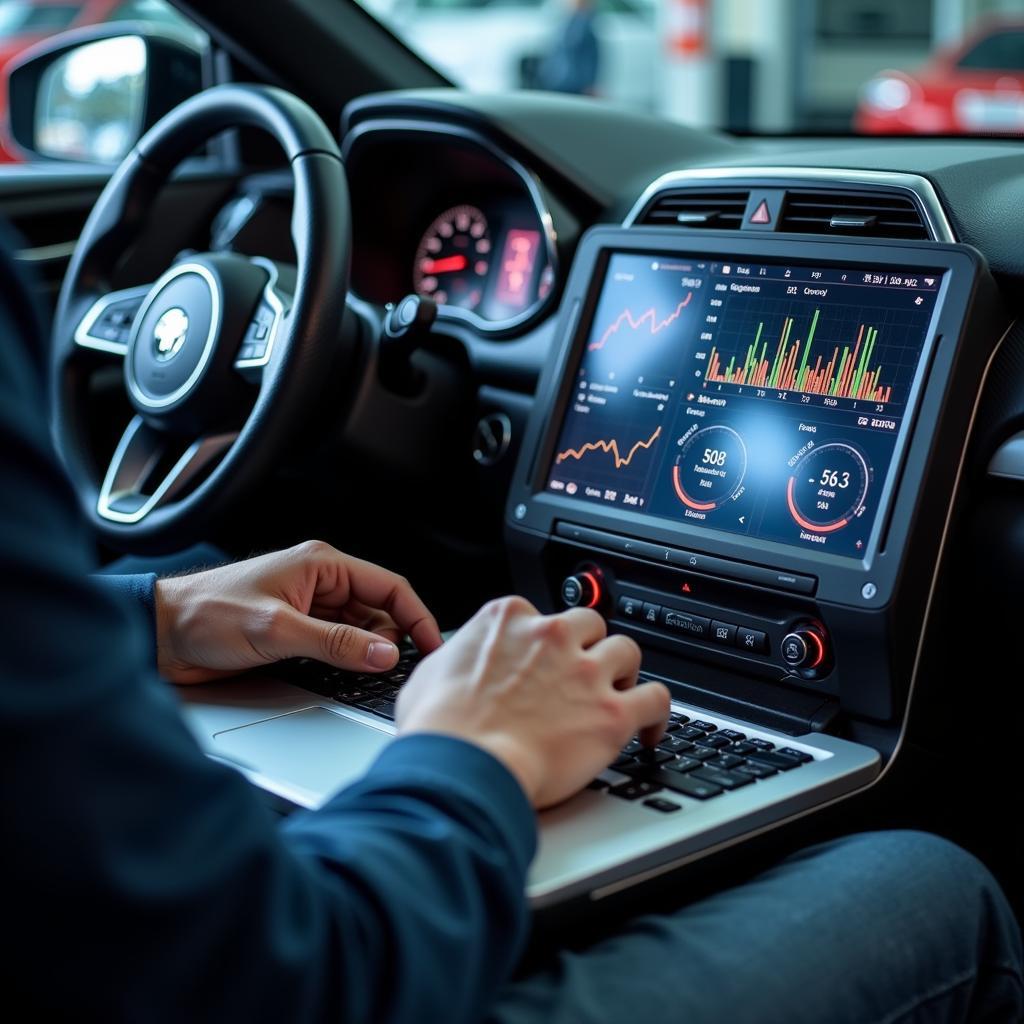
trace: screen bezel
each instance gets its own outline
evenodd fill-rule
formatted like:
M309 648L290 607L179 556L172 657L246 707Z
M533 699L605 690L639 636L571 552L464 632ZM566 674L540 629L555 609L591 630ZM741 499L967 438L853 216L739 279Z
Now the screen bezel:
M983 261L967 247L937 243L809 240L802 237L737 237L737 233L650 228L595 228L583 238L567 285L551 356L543 374L509 505L509 526L551 532L555 520L566 520L673 546L819 577L819 594L863 607L861 589L866 578L874 584L873 607L889 598L917 502L897 502L903 487L919 488L928 452L930 431L916 427L937 421L957 345ZM617 252L744 262L768 261L807 265L942 273L943 279L879 500L870 538L862 558L804 549L776 541L735 534L565 496L546 489L549 470L574 382L569 369L578 365L612 254Z

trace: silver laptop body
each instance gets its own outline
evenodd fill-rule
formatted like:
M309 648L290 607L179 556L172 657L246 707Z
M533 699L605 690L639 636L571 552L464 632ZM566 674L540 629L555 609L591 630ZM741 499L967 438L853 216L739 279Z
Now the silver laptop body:
M608 768L593 785L565 803L540 814L540 846L528 880L528 896L536 909L586 894L596 899L819 807L870 782L880 771L880 756L874 749L826 734L786 735L674 701L674 713L808 756L800 766L703 800L667 787L630 800L630 777ZM234 767L283 808L314 808L363 774L396 732L393 722L372 712L343 704L274 677L255 676L181 689L186 719L207 754ZM672 780L665 769L658 777Z

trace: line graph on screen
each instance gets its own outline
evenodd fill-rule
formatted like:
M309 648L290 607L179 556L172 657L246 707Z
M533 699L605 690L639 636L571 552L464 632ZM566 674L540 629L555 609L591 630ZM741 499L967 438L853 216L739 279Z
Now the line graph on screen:
M674 311L662 320L658 320L658 310L652 306L636 317L630 308L624 309L602 333L600 337L588 345L588 351L599 351L621 330L626 327L635 332L648 325L651 336L656 335L676 321L691 302L693 295L692 290L677 305Z
M661 433L660 425L648 439L638 441L629 448L626 454L622 455L616 439L603 439L585 443L576 448L570 448L557 454L554 463L558 465L568 459L580 460L589 453L599 451L611 455L613 459L614 469L619 470L628 467L638 452L649 449L654 445Z

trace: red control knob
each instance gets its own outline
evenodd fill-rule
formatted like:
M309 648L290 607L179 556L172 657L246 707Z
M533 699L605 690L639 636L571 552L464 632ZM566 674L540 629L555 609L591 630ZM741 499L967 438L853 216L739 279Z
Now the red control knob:
M595 608L601 602L602 596L601 582L596 574L590 571L581 571L567 577L562 583L561 592L563 603L568 607L574 607Z
M782 659L792 668L803 670L814 670L825 664L827 653L827 641L822 632L815 626L802 626L795 629L784 637L781 646Z

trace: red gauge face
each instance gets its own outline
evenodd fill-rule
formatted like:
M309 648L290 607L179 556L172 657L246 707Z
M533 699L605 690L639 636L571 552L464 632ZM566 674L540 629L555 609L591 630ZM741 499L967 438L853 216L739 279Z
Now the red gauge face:
M450 305L472 310L478 306L483 296L484 285L490 268L491 242L486 219L480 209L467 205L460 205L444 212L428 227L416 252L413 273L414 288L417 294L432 298L440 305Z

